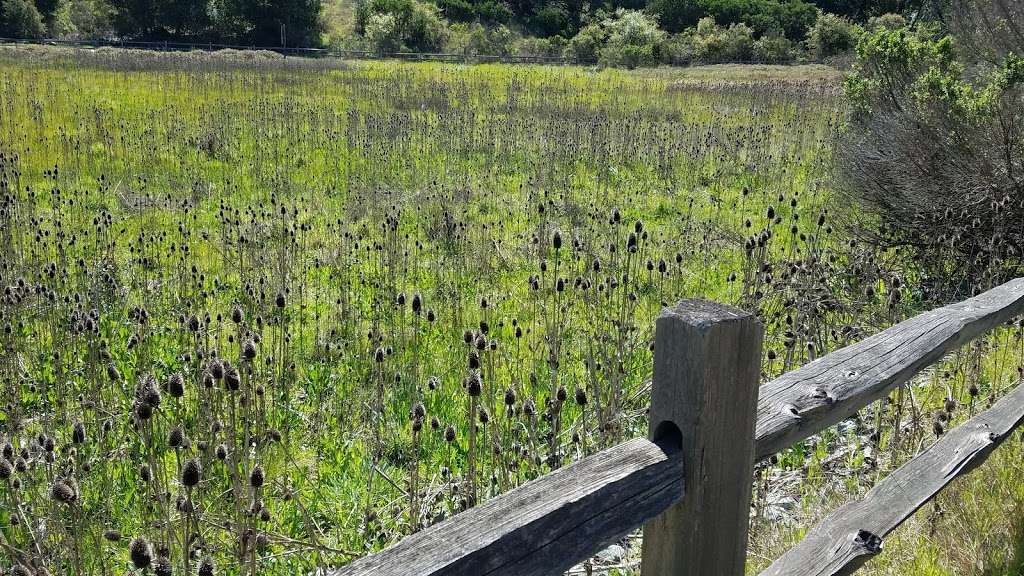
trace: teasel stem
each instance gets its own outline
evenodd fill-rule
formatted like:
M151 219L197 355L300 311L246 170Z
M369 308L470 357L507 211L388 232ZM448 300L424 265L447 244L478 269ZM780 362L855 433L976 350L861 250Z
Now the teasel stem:
M476 419L478 408L478 396L471 394L469 398L468 429L467 476L469 491L467 498L468 507L475 506L477 496L476 467L477 445L477 424Z

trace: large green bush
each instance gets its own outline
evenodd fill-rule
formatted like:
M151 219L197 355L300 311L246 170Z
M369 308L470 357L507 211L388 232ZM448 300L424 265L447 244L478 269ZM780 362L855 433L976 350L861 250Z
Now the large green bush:
M374 50L380 53L392 53L400 51L402 46L401 34L396 16L391 13L379 13L370 15L365 26L365 36Z
M837 149L839 174L848 197L858 204L863 220L857 223L867 239L883 247L899 247L913 251L922 269L923 284L942 297L960 296L960 288L982 278L994 279L1018 274L1024 247L1024 202L1024 58L1024 39L999 39L1004 49L993 48L990 62L978 60L979 51L957 49L966 40L935 36L928 31L879 27L858 42L856 67L845 84L851 105L850 129ZM1024 6L1018 6L1013 18L1024 18ZM997 27L977 33L999 33ZM996 14L988 22L999 22Z
M796 44L783 36L774 35L770 36L765 35L754 42L752 49L753 61L760 63L771 64L781 64L793 62L796 58L799 51Z
M709 17L701 20L698 24L695 37L696 56L699 61L706 63L747 62L753 60L754 50L754 32L750 27L744 24L733 24L726 27L717 25L713 19Z
M565 56L574 59L580 63L589 64L597 63L600 56L601 50L608 36L607 32L600 24L596 23L588 25L583 28L573 37L569 41L565 51Z
M631 68L656 65L660 62L661 44L664 40L665 34L658 26L654 19L640 11L620 9L610 18L605 20L602 25L606 30L608 35L607 40L600 53L599 62L604 65Z
M419 2L415 2L412 9L402 24L402 31L404 47L410 50L425 52L438 52L443 49L448 35L448 24L441 17L435 5Z
M511 54L519 37L508 28L502 25L488 27L477 22L469 25L459 24L452 26L451 39L446 48L450 52L471 55L492 55L499 56Z
M855 47L860 28L848 20L832 14L822 13L817 20L809 33L807 42L810 50L814 57L820 60L842 54L851 51Z
M415 0L372 0L357 7L356 30L361 31L375 50L382 52L415 51L420 52L437 52L443 49L448 39L449 33L448 23L441 17L438 9L435 5Z

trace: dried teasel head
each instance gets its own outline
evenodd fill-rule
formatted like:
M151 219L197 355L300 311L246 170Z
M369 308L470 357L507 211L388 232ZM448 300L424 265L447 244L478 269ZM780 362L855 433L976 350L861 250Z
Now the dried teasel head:
M86 439L86 430L85 426L83 422L79 421L74 424L72 431L72 440L74 444L83 444Z
M152 562L153 551L149 542L145 537L139 536L132 540L129 546L129 555L132 562L136 569L142 570L148 568Z
M181 425L177 425L169 432L168 439L168 445L172 448L182 448L185 442L185 434Z
M242 348L242 357L245 359L250 361L256 358L257 354L257 350L256 343L252 339L248 339L243 343Z
M185 463L182 469L181 477L181 481L183 485L189 488L195 487L200 482L202 473L202 467L198 458L192 458Z
M169 559L165 556L159 556L153 565L154 576L173 576L173 568Z
M198 576L214 576L215 570L215 566L213 560L209 557L205 557L200 563L198 569Z
M176 372L169 377L167 383L166 388L169 395L174 398L179 398L183 397L185 384L183 374Z
M57 480L51 487L51 497L58 502L69 505L75 503L78 499L78 491L74 481Z
M264 484L265 478L264 472L261 466L258 465L251 470L249 477L249 482L251 487L257 489L261 488Z

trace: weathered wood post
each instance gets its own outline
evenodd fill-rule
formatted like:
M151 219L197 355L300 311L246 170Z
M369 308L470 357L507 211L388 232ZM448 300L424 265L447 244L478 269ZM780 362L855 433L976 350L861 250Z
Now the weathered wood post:
M685 498L644 526L642 566L643 576L743 576L745 563L754 456L754 439L763 328L756 317L737 308L700 300L687 300L663 311L656 323L653 381L650 415L650 433L653 441L673 433L681 439Z

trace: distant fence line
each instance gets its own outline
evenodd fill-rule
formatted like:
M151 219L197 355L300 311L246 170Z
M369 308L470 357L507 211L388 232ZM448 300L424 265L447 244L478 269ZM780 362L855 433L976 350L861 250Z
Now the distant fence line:
M394 59L406 61L428 61L458 63L550 64L555 65L596 65L597 61L584 60L559 56L527 55L517 54L487 55L463 53L384 52L365 50L343 50L320 48L244 45L208 42L204 43L192 42L85 39L81 40L6 38L0 37L0 44L45 45L96 48L102 47L127 48L172 52L232 50L265 51L273 52L286 56L297 56L311 58L332 58L358 60L371 60ZM665 63L674 66L686 66L724 64L771 64L788 65L802 63L797 61L773 62L760 59L743 60L703 61L699 60L673 61Z

